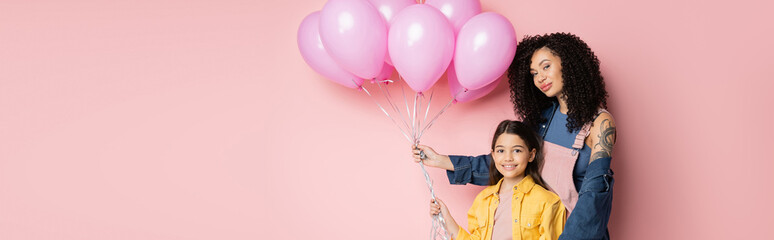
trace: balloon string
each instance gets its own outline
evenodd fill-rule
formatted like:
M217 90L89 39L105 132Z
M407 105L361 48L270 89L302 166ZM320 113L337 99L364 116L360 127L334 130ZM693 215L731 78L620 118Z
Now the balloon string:
M421 138L425 131L431 127L438 118L453 102L462 91L458 91L452 99L439 111L425 127L421 130L419 135L418 138Z
M431 239L435 239L439 237L445 240L451 239L451 236L446 226L446 222L442 214L439 213L432 216L431 235ZM423 131L419 131L422 125L417 110L421 115L421 106L422 102L421 99L425 97L419 98L422 93L415 93L414 119L416 120L415 139L414 149L418 147ZM422 171L431 196L434 202L438 202L433 186L433 183L425 167L423 162L425 158L424 153L420 151L421 158L419 164ZM427 108L424 118L426 121L431 104L432 98L434 94L434 89L427 103ZM449 105L448 103L434 118L433 121L438 118ZM428 123L432 125L432 122Z
M440 234L443 239L446 240L450 239L450 235L446 227L446 222L441 213L433 215L433 223L431 229L431 240L438 234ZM424 166L423 161L425 160L420 160L419 164L424 175L426 183L429 189L432 198L434 202L438 203L434 190L432 180L429 175ZM443 233L438 233L437 229L439 224ZM418 146L418 141L417 144Z
M418 93L415 93L415 96L413 105L412 122L414 127L413 136L415 141L417 141L418 133L419 126L417 120L417 107Z
M404 101L406 108L406 114L408 115L410 112L408 104L408 101L406 97L405 92L403 85L399 85L401 86L401 90L404 100ZM399 79L400 77L402 81L405 82L400 75L399 74Z
M373 100L383 113L385 113L388 117L398 128L404 136L410 143L414 143L411 138L410 139L407 133L403 130L389 113L377 102L366 88L361 86L360 89L361 89Z
M365 87L359 86L374 102L379 108L398 128L404 136L415 148L419 145L419 141L425 130L429 128L450 105L451 101L444 106L420 132L421 122L418 117L421 107L420 93L415 94L413 111L410 110L408 100L406 96L404 86L400 85L406 108L406 113L412 122L411 133L411 138L407 133L393 117L370 93ZM431 233L431 239L439 237L445 240L450 240L451 237L446 226L446 222L442 214L437 214L432 216ZM419 164L422 171L432 199L438 203L434 190L432 180L424 166L423 160L420 160ZM408 127L408 123L400 112L399 107L392 101L392 97L386 86L382 88L377 81L378 85L385 95L390 105L392 106L396 113L400 115L404 125ZM434 93L434 89L430 97L424 119L426 120Z
M391 80L385 80L380 82L378 81L377 80L377 84L390 105L392 106L394 111L396 112L399 117L400 115L400 119L403 123L405 127L406 130L411 129L411 126L410 128L406 119L401 112L399 107L397 107L397 106L392 99L392 95L390 93L389 88L385 85L383 88L380 83L383 82L394 82Z
M422 121L426 122L427 120L427 118L430 108L434 93L435 89L433 89L431 93L430 97L427 104L427 108L425 114L424 120Z

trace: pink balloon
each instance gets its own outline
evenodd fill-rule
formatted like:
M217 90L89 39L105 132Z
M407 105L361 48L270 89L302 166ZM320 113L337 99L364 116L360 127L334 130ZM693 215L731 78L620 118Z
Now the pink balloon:
M416 0L368 0L379 12L383 18L384 18L388 28L391 26L391 22L394 17L399 11L408 6L416 4ZM390 57L388 53L385 57L385 61L391 65L393 64Z
M449 21L455 29L455 37L465 23L472 17L480 13L481 13L481 5L479 0L427 0L426 4L430 5L438 9L447 17Z
M346 70L362 78L370 79L376 77L382 69L387 49L387 29L385 21L376 8L366 1L362 0L329 0L324 6L321 12L319 30L322 41L330 56Z
M494 90L498 85L502 78L506 78L504 76L496 79L495 81L481 88L465 91L458 81L455 70L454 71L454 66L450 66L447 71L447 75L450 93L454 98L454 102L466 102L474 100L482 97L488 94Z
M454 58L454 62L458 79L461 85L468 89L476 89L484 87L494 81L505 72L513 60L515 54L517 41L515 31L513 26L506 18L499 14L490 12L486 12L475 16L469 20L462 28L457 37L456 50Z
M389 79L392 75L394 71L394 67L390 65L385 62L381 72L378 76L373 79L376 80L384 80Z
M408 85L416 92L422 92L427 90L437 81L447 68L453 56L455 39L452 26L440 11L430 6L423 4L418 4L404 8L393 20L388 39L388 48L395 67Z
M318 29L320 17L320 11L312 13L305 17L299 27L297 35L297 44L303 58L308 65L314 70L325 77L335 82L350 88L357 88L362 85L363 80L341 68L328 54L321 41Z

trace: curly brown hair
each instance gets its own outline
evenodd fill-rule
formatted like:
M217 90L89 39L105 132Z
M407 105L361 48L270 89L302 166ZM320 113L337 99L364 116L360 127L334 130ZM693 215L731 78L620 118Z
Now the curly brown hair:
M554 99L546 96L534 85L533 77L530 73L531 58L536 51L546 46L553 54L561 59L561 69L563 84L562 94L567 98L568 112L568 122L566 126L568 131L579 130L585 123L593 121L599 107L607 108L606 100L608 95L605 89L605 85L600 70L598 58L585 42L575 35L568 33L552 33L543 35L531 36L526 36L518 44L516 53L508 71L511 95L511 99L514 104L514 111L523 118L524 123L534 128L536 126L546 121L541 115L541 111L549 106Z

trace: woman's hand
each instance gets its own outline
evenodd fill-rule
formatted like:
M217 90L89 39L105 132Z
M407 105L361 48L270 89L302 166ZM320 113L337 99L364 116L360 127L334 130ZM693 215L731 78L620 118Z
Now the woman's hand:
M418 145L417 148L412 148L412 152L414 161L418 163L422 160L422 163L427 166L439 168L453 171L454 167L450 159L447 155L441 155L434 151L431 147L423 145ZM423 161L420 156L420 151L424 152L426 158Z

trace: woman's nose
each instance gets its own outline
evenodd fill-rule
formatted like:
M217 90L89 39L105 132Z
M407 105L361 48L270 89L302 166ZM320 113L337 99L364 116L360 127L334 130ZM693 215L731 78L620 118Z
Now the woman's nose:
M541 83L546 80L546 74L541 72L542 73L538 73L538 81Z

